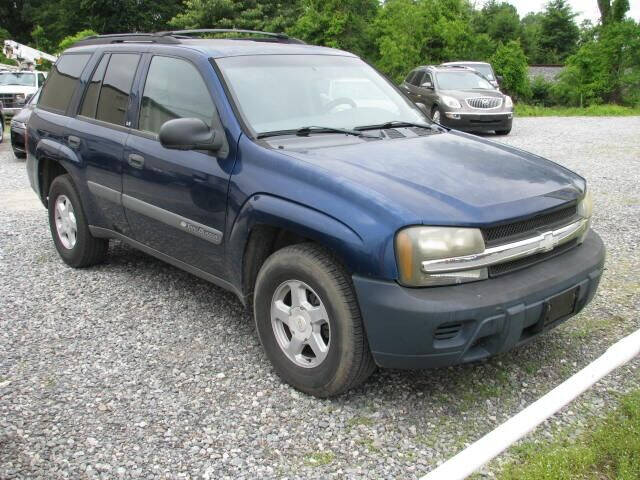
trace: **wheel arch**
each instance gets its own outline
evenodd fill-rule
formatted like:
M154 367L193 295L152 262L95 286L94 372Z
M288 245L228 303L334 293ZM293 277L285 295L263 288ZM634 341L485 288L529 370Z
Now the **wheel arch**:
M257 194L248 199L234 222L228 242L230 250L227 255L232 263L230 268L234 283L240 286L245 296L252 294L257 274L265 260L274 252L289 245L305 242L313 242L324 247L332 253L351 274L361 269L361 256L364 250L364 241L357 232L337 219L310 207L276 196L265 194Z

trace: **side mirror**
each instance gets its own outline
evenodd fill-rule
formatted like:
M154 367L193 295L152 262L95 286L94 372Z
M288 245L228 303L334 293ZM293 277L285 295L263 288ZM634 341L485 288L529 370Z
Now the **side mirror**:
M430 82L425 82L420 85L423 88L432 89L434 88L432 83Z
M497 74L496 79L498 83L498 84L502 84L503 80L503 76L499 75L498 76Z
M160 127L159 137L160 143L166 148L180 150L201 150L218 151L223 145L222 132L209 128L203 120L196 118L178 118L166 122Z

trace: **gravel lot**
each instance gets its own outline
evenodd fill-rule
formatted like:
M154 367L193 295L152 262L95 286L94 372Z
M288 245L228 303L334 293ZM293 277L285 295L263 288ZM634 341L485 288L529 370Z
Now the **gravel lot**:
M0 145L0 478L410 478L419 476L512 415L602 353L609 344L640 327L640 143L640 117L619 118L517 118L512 135L497 140L528 149L574 169L588 179L596 197L594 225L608 244L608 264L597 298L582 314L526 348L478 364L421 372L385 371L376 374L363 387L332 401L307 397L280 383L263 354L250 317L232 295L121 244L113 243L107 264L79 272L66 267L58 257L50 239L45 211L30 192L23 161L15 160L6 143ZM558 429L577 434L593 417L607 412L621 393L640 387L640 362L635 360L541 427L532 438L543 439Z

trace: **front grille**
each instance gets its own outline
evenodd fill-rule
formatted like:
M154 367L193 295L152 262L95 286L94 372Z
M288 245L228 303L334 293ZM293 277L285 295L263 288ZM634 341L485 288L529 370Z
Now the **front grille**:
M577 215L577 206L574 204L569 206L565 207L524 220L510 223L506 223L482 229L483 237L487 246L494 246L500 244L507 243L518 238L524 238L534 236L540 231L548 231L560 226L567 224Z
M543 252L516 260L496 265L490 266L488 270L489 276L493 278L513 272L528 267L564 253L577 245L579 239L574 239L564 244L560 245L548 252Z
M471 98L467 98L466 102L469 107L477 109L491 109L500 107L502 104L502 99L498 97L475 97Z
M4 108L15 108L23 106L24 105L18 105L15 99L15 94L5 93L4 94L0 94L0 101L3 105Z

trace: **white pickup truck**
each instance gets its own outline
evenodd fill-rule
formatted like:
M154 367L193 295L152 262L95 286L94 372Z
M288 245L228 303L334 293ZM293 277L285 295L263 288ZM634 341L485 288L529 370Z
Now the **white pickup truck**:
M3 105L3 112L5 117L9 118L16 114L27 104L29 100L38 90L44 83L47 74L43 72L24 70L19 71L0 71L0 101Z

